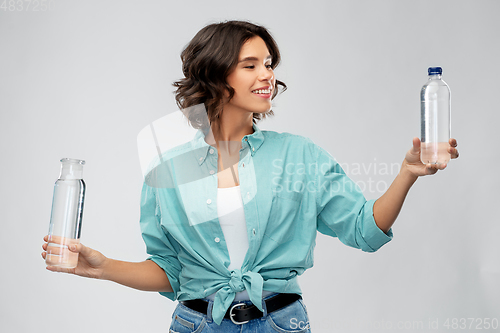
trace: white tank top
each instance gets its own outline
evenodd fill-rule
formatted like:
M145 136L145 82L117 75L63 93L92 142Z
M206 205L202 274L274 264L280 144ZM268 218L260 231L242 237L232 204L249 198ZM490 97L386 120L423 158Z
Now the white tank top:
M218 188L217 207L220 225L223 232L229 254L230 260L229 270L240 269L242 265L249 247L247 229L240 189L240 186L225 188ZM248 292L246 290L236 293L235 301L249 300ZM271 292L263 291L263 297L273 293ZM206 297L207 298L213 300L215 296L215 293Z
M249 247L246 222L244 212L242 199L239 185L234 187L224 188L218 188L217 207L219 222L225 238L230 258L229 270L240 269Z

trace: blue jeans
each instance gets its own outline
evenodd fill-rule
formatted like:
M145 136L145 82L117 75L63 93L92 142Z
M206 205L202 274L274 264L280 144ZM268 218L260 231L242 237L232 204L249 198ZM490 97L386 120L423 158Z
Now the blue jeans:
M244 324L234 324L230 319L223 319L221 325L217 325L212 319L211 313L213 301L209 301L207 315L195 311L179 303L176 308L172 316L172 321L169 332L172 333L188 333L231 332L243 332L276 333L274 332L286 333L290 332L297 333L310 333L309 320L306 308L301 298L285 307L268 314L263 301L264 316L250 321ZM234 302L232 305L240 303L252 304L249 300L240 302ZM271 297L277 294L273 294L263 298L266 299Z

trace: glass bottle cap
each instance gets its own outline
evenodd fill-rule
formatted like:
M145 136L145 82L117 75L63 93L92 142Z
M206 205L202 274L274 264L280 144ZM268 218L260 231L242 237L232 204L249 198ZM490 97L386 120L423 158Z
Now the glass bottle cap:
M63 158L59 161L62 163L73 163L83 165L85 165L85 161L83 160L68 158Z

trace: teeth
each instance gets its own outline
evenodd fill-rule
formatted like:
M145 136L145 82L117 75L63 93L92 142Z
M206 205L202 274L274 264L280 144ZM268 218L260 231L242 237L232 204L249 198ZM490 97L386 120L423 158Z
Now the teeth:
M270 89L260 89L258 90L254 90L253 93L260 94L268 94L270 93Z

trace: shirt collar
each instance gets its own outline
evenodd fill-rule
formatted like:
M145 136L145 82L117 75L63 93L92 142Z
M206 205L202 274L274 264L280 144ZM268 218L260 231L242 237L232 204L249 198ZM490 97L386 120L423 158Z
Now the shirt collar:
M195 135L192 141L192 147L194 151L198 161L199 165L203 164L206 158L210 148L214 148L205 141L206 133L200 128ZM252 134L246 135L242 138L242 147L250 149L251 153L253 157L264 141L265 137L262 131L253 122L253 128L254 132Z

